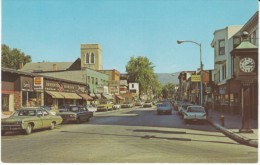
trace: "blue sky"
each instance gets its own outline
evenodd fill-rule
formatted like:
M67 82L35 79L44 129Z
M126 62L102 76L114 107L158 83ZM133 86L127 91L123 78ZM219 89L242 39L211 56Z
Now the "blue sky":
M199 48L196 44L188 43L178 45L175 40L191 40L202 44L202 56L204 69L213 69L214 51L210 45L215 30L223 28L229 25L244 25L258 9L258 0L2 0L2 44L6 44L12 48L17 48L31 56L33 62L39 62L43 61L54 62L72 62L80 57L80 44L85 43L96 43L100 44L103 50L103 69L116 69L123 73L125 72L125 66L132 56L147 56L154 65L156 73L172 73L187 70L196 70L200 66L199 52Z

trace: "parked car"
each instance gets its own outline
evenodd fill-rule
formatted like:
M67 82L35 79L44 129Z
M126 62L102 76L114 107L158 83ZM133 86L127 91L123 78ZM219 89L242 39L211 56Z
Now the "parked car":
M184 111L184 115L183 117L186 124L189 121L202 121L202 122L206 121L206 113L204 109L204 107L196 105L191 105L193 106L188 106L186 111Z
M97 105L97 111L104 111L113 110L113 102L112 102L108 100L103 100L99 102L101 103Z
M53 115L57 115L59 111L58 109L54 109L53 107L49 106L45 106L47 105L43 106L40 106L40 107L45 109L46 110L51 114Z
M76 105L70 105L70 107L69 105L65 111L61 111L59 114L62 118L64 123L67 122L74 122L79 123L89 121L92 116L93 118L93 112L89 112L85 107Z
M135 104L135 106L143 106L143 102L141 101L137 101Z
M145 101L145 104L144 102L143 107L152 107L152 102L150 101Z
M163 103L158 103L157 106L157 113L158 115L163 114L172 114L172 106L170 102L161 102Z
M1 131L2 135L9 131L23 131L27 134L31 134L33 130L48 128L51 130L54 129L55 125L61 124L62 120L61 116L52 115L46 110L40 107L25 107L27 108L22 108L18 110L14 113L8 118L5 118L1 120Z
M133 106L134 105L130 102L124 102L121 106L121 108L132 108Z
M178 114L183 116L184 111L186 111L188 106L190 106L194 104L187 103L183 103L179 105L181 106L180 107L178 111Z
M121 107L121 105L119 104L114 104L113 107L114 110L119 110Z
M90 112L96 112L97 110L97 109L96 105L92 104L87 104L89 105L86 105L87 110Z

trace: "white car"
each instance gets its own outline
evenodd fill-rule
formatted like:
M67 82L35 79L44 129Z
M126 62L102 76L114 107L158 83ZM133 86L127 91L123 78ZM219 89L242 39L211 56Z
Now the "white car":
M143 107L152 107L152 102L148 101L145 101L144 105L143 103Z
M97 107L94 105L89 104L89 105L86 106L87 110L90 112L96 112L97 111Z
M189 121L200 121L205 122L206 120L206 113L204 109L204 107L196 105L191 105L193 106L188 106L186 111L184 111L184 115L183 118L186 124Z
M113 107L114 110L119 110L121 107L121 105L119 104L114 104Z
M183 116L185 110L186 111L188 107L188 106L192 106L193 104L188 103L185 103L181 104L181 105L178 113Z

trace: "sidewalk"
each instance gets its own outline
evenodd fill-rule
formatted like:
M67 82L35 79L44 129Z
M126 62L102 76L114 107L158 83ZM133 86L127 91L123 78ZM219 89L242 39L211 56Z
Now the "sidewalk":
M209 110L208 119L209 123L219 130L224 134L230 138L238 142L239 143L247 145L258 148L258 121L253 119L250 120L250 127L253 131L253 133L240 133L239 130L240 129L242 128L242 116L237 114L232 114L218 111L214 110ZM221 125L220 120L220 116L223 115L224 115L225 120L224 121L224 127Z

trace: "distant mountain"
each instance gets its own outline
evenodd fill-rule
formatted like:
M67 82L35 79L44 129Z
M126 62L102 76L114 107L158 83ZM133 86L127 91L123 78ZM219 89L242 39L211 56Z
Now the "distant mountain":
M168 83L170 83L179 84L179 80L178 77L180 72L176 72L174 73L154 73L158 76L158 80L163 84L161 85L164 85Z

